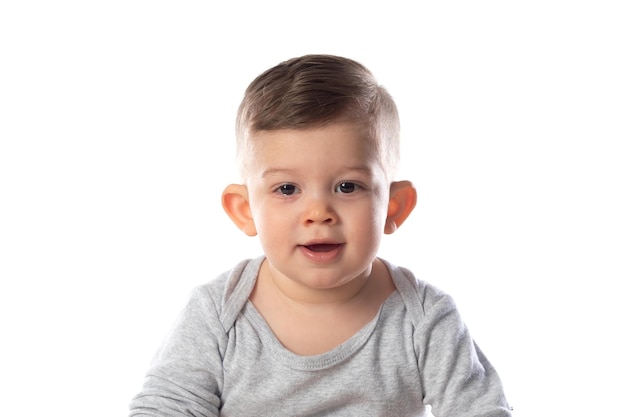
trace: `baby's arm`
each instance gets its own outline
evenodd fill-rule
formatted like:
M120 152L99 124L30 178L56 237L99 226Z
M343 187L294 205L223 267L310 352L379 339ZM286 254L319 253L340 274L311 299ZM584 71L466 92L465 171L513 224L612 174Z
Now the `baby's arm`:
M213 302L204 289L198 288L194 292L189 302L154 359L145 379L143 389L132 401L130 407L130 416L206 417L219 415L221 389L223 380L222 361L220 353L226 339Z
M421 370L424 401L432 406L434 416L459 417L474 417L478 416L503 417L512 415L504 395L501 382L495 370L475 344L461 318L452 299L444 294L425 313L425 318L417 330L416 345L416 350Z

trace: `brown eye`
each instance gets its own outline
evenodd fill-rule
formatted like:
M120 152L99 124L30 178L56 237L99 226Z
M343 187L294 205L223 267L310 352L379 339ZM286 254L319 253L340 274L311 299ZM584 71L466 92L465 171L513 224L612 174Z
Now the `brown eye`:
M288 196L295 194L297 190L296 186L292 184L282 184L277 190L281 195Z
M344 194L352 193L357 190L358 186L358 185L352 182L342 182L337 186L336 191L340 193L346 193Z

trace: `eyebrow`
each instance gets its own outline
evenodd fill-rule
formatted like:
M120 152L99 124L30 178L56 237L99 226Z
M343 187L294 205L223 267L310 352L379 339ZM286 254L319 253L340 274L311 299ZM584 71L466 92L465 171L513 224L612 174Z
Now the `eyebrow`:
M286 174L290 174L292 175L298 173L299 169L281 168L270 168L263 171L260 178L265 178L269 176L275 175ZM352 172L356 171L364 173L370 175L373 170L369 167L364 165L362 166L353 166L342 169L342 172Z
M294 169L280 168L270 168L268 169L263 171L261 175L261 178L265 178L269 176L283 174L293 174L298 171Z

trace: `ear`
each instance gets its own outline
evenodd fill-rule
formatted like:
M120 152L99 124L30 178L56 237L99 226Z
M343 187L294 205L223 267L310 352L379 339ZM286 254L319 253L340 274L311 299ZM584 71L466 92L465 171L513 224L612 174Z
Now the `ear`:
M247 188L245 185L237 184L229 184L222 193L222 205L225 211L236 226L249 236L254 236L257 234L256 227L253 220L250 208Z
M407 181L399 181L397 182L393 182L390 187L390 193L388 209L384 232L386 234L393 234L407 218L415 207L417 200L417 192L411 182Z

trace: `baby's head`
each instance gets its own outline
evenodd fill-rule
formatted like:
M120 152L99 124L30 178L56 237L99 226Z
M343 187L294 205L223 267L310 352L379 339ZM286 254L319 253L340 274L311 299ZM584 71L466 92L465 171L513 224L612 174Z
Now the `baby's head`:
M350 59L329 55L306 55L283 62L261 74L248 87L238 112L236 128L237 144L237 160L242 178L247 181L251 159L254 158L254 135L259 132L286 129L304 129L320 127L339 122L350 122L362 126L371 142L367 146L374 145L389 181L393 180L399 161L399 119L396 105L387 91L379 85L370 71L362 65Z

